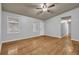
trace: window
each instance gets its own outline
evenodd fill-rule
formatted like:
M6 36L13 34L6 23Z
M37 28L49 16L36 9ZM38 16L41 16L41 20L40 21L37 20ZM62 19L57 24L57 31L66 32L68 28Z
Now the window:
M8 18L7 16L7 32L10 33L18 33L19 31L19 18L17 17L13 17L9 16Z

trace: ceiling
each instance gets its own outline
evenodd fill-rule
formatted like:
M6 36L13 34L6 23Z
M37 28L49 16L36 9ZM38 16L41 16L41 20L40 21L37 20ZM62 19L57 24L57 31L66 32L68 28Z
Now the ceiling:
M75 8L79 7L79 3L55 3L54 2L55 6L49 9L52 13L44 12L43 13L38 15L37 13L41 10L40 9L36 9L38 6L39 8L41 3L3 3L2 5L2 9L5 11L11 12L23 15L35 18L43 20L45 20L60 14L64 12L68 11ZM52 3L48 3L48 5L54 4Z

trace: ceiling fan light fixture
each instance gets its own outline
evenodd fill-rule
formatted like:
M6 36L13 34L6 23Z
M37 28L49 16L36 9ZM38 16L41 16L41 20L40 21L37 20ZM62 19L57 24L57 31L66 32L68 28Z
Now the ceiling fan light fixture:
M41 8L42 8L43 12L47 11L48 8L47 7L46 3L42 3L44 4L40 4Z
M47 3L43 3L39 5L41 6L38 8L36 8L42 10L37 13L39 14L45 12L53 13L48 9L54 7L55 5L56 4L48 5Z
M44 13L46 10L47 12L47 8L43 8Z
M44 4L40 4L40 7L43 8Z

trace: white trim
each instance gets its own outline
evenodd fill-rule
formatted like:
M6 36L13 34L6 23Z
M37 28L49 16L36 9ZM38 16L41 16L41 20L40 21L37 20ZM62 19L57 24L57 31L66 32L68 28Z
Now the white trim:
M37 36L33 36L24 38L19 38L11 40L3 41L2 42L2 43L14 41L19 40L20 40L24 39L22 40L27 39L35 37L42 36L44 35L35 35ZM56 37L61 38L61 36L57 36L45 35L47 36Z
M2 41L2 43L14 41L19 40L20 40L24 39L22 40L31 38L41 36L43 35L37 35L35 36L34 36L22 38L13 39L13 40Z
M61 36L55 35L48 35L46 36L56 37L61 38Z
M24 39L22 40L27 39L35 37L42 36L44 35L35 35L37 36L33 36L24 38L19 38L11 40L6 41L2 41L2 43L14 41L19 40L20 40ZM55 36L51 35L45 35L47 36L54 37L63 38L60 36ZM70 38L72 39L70 40L79 41L78 39L76 39ZM3 44L0 44L0 48L1 46Z
M70 39L74 41L79 41L79 39L72 39L74 38Z
M7 16L7 33L19 33L20 32L19 27L20 29L19 22L19 17L18 16L12 17L14 16ZM18 28L17 29L18 31L13 32L9 31L10 27L9 29L10 23L13 23L18 24ZM11 20L8 19L10 18L14 18L18 20L18 22L16 21L17 22L13 21L13 19Z

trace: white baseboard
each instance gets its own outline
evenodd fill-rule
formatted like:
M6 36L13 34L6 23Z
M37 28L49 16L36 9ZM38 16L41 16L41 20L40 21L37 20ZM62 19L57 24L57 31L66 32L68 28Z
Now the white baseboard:
M46 35L49 36L54 37L63 38L61 36L55 35ZM75 41L79 41L79 39L77 39L71 38L71 40Z
M42 35L35 35L37 36L33 36L22 38L17 38L12 40L2 41L2 43L14 41L18 40L27 39L40 36L44 36ZM61 36L51 35L47 35L46 36L54 37L63 38ZM79 41L78 39L73 39L73 38L70 40ZM0 46L1 48L1 43Z
M61 36L55 35L48 35L46 36L56 37L61 38Z
M74 38L70 39L74 41L79 41L79 39L72 39Z
M36 35L34 36L27 37L21 38L17 38L12 40L2 41L2 43L14 41L18 40L27 39L34 37L41 36L43 35Z

